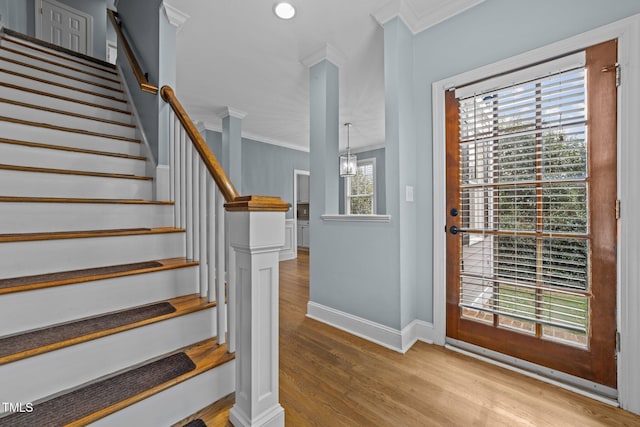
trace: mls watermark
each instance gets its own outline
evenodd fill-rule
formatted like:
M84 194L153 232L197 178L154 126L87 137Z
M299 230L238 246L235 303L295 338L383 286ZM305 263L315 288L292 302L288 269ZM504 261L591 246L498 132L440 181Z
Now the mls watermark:
M4 411L4 412L19 413L28 413L33 412L34 408L33 404L30 402L0 402Z

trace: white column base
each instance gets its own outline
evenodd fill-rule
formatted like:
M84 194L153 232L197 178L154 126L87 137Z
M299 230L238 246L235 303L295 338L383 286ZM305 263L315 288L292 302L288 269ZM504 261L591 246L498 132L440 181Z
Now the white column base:
M254 420L250 420L248 416L241 411L238 406L234 406L230 411L230 422L236 427L284 427L285 423L285 415L284 408L279 404L270 410L262 414Z

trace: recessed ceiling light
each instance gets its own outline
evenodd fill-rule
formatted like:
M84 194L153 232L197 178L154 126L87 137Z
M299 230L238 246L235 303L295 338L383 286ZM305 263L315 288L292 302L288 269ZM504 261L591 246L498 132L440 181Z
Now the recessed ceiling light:
M277 2L274 7L274 12L276 16L284 20L288 20L294 17L296 12L294 7L291 3L285 2Z

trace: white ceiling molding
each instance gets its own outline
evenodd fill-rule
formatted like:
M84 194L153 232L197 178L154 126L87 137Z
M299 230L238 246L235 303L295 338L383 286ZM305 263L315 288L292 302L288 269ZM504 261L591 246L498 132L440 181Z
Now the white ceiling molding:
M176 32L179 32L184 24L190 17L189 15L179 10L165 1L163 1L160 6L161 10L163 10L166 17L170 24L176 27Z
M418 18L416 13L405 0L392 0L371 14L382 27L388 22L398 16L415 35L416 31L414 30L418 25Z
M398 16L404 22L414 35L436 25L485 1L486 0L430 0L430 8L423 9L423 13L416 12L415 0L393 0L371 14L381 26Z
M228 106L218 111L217 115L222 119L229 117L237 118L241 120L245 118L247 114L247 113L235 108Z
M269 144L283 148L309 153L311 148L307 147L303 147L299 145L284 142L258 135L246 132L243 131L241 137L245 139L249 139L256 142ZM208 122L204 122L205 128L207 130L222 133L222 126Z
M324 46L303 58L301 60L302 64L309 68L319 63L324 60L327 60L335 65L339 68L346 63L346 56L341 51L327 42Z

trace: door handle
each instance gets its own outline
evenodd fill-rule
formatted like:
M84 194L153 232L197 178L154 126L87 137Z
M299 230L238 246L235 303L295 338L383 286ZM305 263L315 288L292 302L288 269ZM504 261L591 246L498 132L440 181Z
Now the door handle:
M458 228L458 227L454 225L449 228L449 232L454 235L458 234L459 233L463 233L467 231L468 230Z

